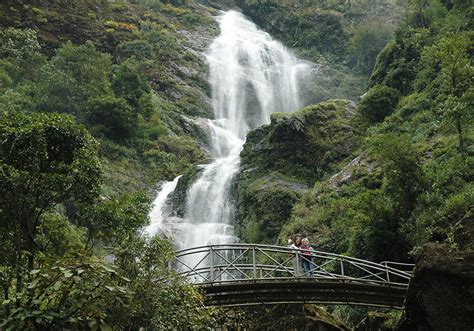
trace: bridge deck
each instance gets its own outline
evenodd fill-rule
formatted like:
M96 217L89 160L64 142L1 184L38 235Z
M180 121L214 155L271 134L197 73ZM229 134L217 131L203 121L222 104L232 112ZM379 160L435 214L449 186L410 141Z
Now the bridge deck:
M403 306L407 286L401 285L388 287L382 284L373 284L341 280L319 279L302 279L290 278L288 279L259 279L235 282L204 283L200 284L207 298L207 305L232 306L260 304L293 303L348 304L399 308Z

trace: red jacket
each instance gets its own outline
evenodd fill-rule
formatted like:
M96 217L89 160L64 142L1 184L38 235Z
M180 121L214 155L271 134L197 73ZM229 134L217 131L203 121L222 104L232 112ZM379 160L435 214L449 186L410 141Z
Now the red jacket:
M306 256L310 256L312 255L312 251L314 251L314 250L311 246L307 245L301 245L300 248L302 250L301 254Z

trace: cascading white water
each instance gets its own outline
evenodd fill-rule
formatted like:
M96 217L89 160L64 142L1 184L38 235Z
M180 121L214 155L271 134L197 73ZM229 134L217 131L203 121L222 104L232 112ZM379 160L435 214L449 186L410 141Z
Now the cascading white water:
M215 118L210 124L212 133L211 150L214 162L205 166L200 176L190 188L187 195L186 212L182 231L178 242L180 247L191 247L213 243L227 243L235 240L233 229L233 207L230 194L232 180L239 168L239 155L248 131L269 122L271 112L286 112L302 107L298 88L311 68L308 64L298 60L277 41L273 40L270 35L260 30L240 13L234 11L230 11L219 17L220 34L211 45L206 55L210 69L210 85L212 89L212 102Z
M178 229L175 242L180 249L213 243L228 243L236 240L233 229L233 219L234 207L231 200L231 187L232 181L239 168L240 155L247 132L269 122L271 112L288 112L303 106L299 93L300 88L311 71L311 66L307 63L299 60L280 43L272 39L270 35L260 30L240 13L230 10L218 18L220 26L220 34L211 45L206 55L210 69L210 84L212 91L212 104L214 112L214 120L208 122L211 133L210 148L214 161L204 166L198 178L188 190L187 195L185 216L181 223L176 225Z
M153 203L153 206L149 216L151 221L149 225L144 229L144 232L151 236L163 230L163 222L165 218L169 215L170 211L166 204L169 196L175 189L181 176L177 176L173 181L164 183L162 186L160 191Z

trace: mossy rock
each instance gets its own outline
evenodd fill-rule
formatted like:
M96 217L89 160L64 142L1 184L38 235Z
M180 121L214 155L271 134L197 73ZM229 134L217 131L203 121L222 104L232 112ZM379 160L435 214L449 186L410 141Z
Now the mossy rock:
M301 194L308 187L304 184L293 181L283 178L277 173L275 173L258 178L253 177L252 172L240 173L237 180L236 189L237 214L236 231L238 236L245 242L254 242L274 244L279 233L282 227L290 216L292 211L293 205L298 201Z
M273 113L271 119L271 123L249 133L241 155L242 159L241 165L243 170L254 168L259 172L277 171L286 176L293 177L310 185L330 171L335 164L349 155L355 148L357 144L357 133L352 124L352 119L354 115L354 103L344 100L332 100L308 107L293 113Z

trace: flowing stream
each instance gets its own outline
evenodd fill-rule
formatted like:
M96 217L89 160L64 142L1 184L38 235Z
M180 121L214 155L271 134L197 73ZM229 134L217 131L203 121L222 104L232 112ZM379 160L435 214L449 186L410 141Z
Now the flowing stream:
M210 149L213 159L212 163L205 165L197 178L187 191L185 217L179 222L174 222L175 242L179 249L217 243L227 243L236 241L233 228L234 208L231 197L231 183L239 169L240 155L247 132L269 122L271 112L289 112L303 106L299 92L311 72L311 65L296 58L280 43L264 32L238 12L230 11L219 16L220 34L210 46L206 54L210 70L210 82L214 119L208 122L210 134ZM151 215L151 225L145 230L152 235L161 229L166 230L166 225L163 221L169 214L169 208L165 208L167 198L175 187L178 179L164 184L156 199L155 208Z

